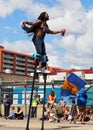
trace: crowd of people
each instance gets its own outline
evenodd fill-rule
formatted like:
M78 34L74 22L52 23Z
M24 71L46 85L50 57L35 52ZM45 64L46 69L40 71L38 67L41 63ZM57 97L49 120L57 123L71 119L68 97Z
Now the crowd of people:
M44 114L44 118L43 118L44 120L48 120L49 122L53 122L68 121L70 123L77 123L77 121L81 122L81 124L85 124L85 122L91 120L93 121L93 111L92 109L88 109L86 106L87 100L87 94L85 90L84 89L80 89L82 90L79 93L78 98L72 98L71 101L72 101L70 105L69 105L67 101L62 98L59 102L60 103L56 103L56 96L54 91L51 91L48 97L47 104L46 106L45 104ZM8 96L7 95L4 101L4 113L5 113L4 115L5 119L24 119L24 115L22 109L18 106L16 111L14 105L13 107L12 105L10 109L10 104L11 104ZM39 99L37 95L34 95L33 97L31 111L31 118L36 118L37 116L37 108L39 103L40 103ZM40 118L42 119L42 117Z
M23 120L24 119L24 115L22 110L21 107L18 106L17 109L17 111L13 105L10 110L10 112L8 116L4 118L7 119L14 119Z
M81 124L85 124L85 122L91 120L93 121L93 110L86 108L87 98L87 94L85 90L83 89L81 89L81 90L77 98L78 99L72 98L71 101L72 101L70 105L68 104L66 100L62 99L60 101L57 105L56 101L56 97L54 92L52 90L48 98L48 103L46 108L45 109L45 114L44 112L45 117L43 118L46 120L50 120L48 121L53 122L58 121L56 122L65 121L69 121L69 123L77 123L77 121L81 122Z
M16 110L14 106L11 106L11 101L10 101L9 95L7 95L5 96L5 100L4 100L4 117L5 119L24 119L24 115L22 110L21 107L18 106ZM10 107L11 106L11 107Z
M57 104L51 105L53 106L48 106L45 108L45 112L44 115L45 115L44 119L49 121L52 122L69 121L67 122L72 123L77 123L77 121L81 122L81 124L85 124L85 122L91 120L93 121L93 110L88 109L84 110L83 108L81 112L80 109L82 107L78 107L76 103L75 99L72 99L72 104L71 106L67 104L63 106L61 106Z

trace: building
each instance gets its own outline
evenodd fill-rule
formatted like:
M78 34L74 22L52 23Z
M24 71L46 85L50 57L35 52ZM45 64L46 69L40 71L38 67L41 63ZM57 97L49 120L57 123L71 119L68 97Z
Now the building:
M0 72L11 73L11 74L26 75L30 75L33 71L33 67L32 69L31 65L33 61L33 58L32 60L31 55L22 53L20 52L16 52L4 49L4 47L2 46L0 46Z
M0 46L0 72L3 73L7 73L25 76L31 76L33 72L33 66L32 68L33 62L33 60L31 55L30 54L26 54L21 52L17 52L4 49L4 47L2 46ZM48 70L50 70L50 78L48 80L50 81L54 79L65 80L69 74L71 74L73 72L77 74L79 76L83 78L87 76L84 75L89 74L93 74L93 70L91 66L89 69L82 69L78 70L72 69L70 70L56 67L52 67L50 66L49 65Z
M26 99L30 92L31 92L31 88L30 88L32 85L33 77L31 74L33 73L33 69L32 64L33 64L33 60L31 57L31 55L19 52L16 52L4 49L4 47L0 46L0 89L1 93L0 97L4 98L4 96L6 93L10 94L13 99L13 103L19 104L20 101L20 104L24 104L25 102L24 98ZM74 73L85 80L89 83L93 84L93 71L92 67L89 69L85 69L77 70L73 69L69 70L57 67L49 66L48 69L50 70L50 74L47 77L47 83L46 90L47 96L52 88L56 93L59 100L60 96L60 94L58 93L60 90L60 86L61 88L62 84L64 81L68 76L70 74L73 72ZM37 83L35 87L36 91L35 89L36 92L38 88L38 91L41 96L43 95L44 84L44 79L42 74L39 75L39 81L37 78Z

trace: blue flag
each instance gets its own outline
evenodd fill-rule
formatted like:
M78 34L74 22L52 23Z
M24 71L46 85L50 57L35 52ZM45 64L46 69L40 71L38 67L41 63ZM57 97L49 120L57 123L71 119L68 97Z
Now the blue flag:
M66 100L70 98L76 98L78 96L76 94L72 94L69 90L63 89L61 87L61 98Z
M73 72L72 74L67 77L69 78L67 78L62 86L61 92L61 96L62 98L65 97L69 98L74 97L76 97L76 93L82 88L84 88L84 87L87 83L81 78L75 74Z
M68 81L77 87L78 91L82 88L84 88L84 87L87 83L87 82L75 74L73 72L67 79Z

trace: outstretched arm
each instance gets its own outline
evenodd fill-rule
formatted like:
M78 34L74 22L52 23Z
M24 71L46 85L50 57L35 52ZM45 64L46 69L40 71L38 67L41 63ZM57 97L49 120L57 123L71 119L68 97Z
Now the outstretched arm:
M21 24L25 25L25 24L29 25L33 26L31 25L36 25L42 22L40 21L42 20L38 20L35 22L31 22L25 21Z
M50 29L50 34L57 34L62 32L60 31L51 31Z
M66 31L66 29L63 29L59 31L52 31L51 29L49 33L52 34L56 34L61 33L61 34L63 37Z

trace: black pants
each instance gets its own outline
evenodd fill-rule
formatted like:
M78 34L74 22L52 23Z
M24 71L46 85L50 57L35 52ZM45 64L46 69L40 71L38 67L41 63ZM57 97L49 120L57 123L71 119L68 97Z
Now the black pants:
M35 47L37 54L44 55L46 55L46 50L44 40L44 38L37 36L34 38L32 39L34 40L32 40L35 46Z
M15 113L15 118L18 119L22 119L23 121L24 117L23 112L19 114Z
M10 105L9 104L5 104L4 107L4 114L5 118L9 116L10 109Z
M33 39L32 40L34 44L36 51L36 53L40 55L43 67L44 66L46 66L46 62L48 61L48 57L46 55L46 49L44 41L44 37L37 36L33 36Z
M33 118L36 117L37 107L32 107L31 114L32 119Z

